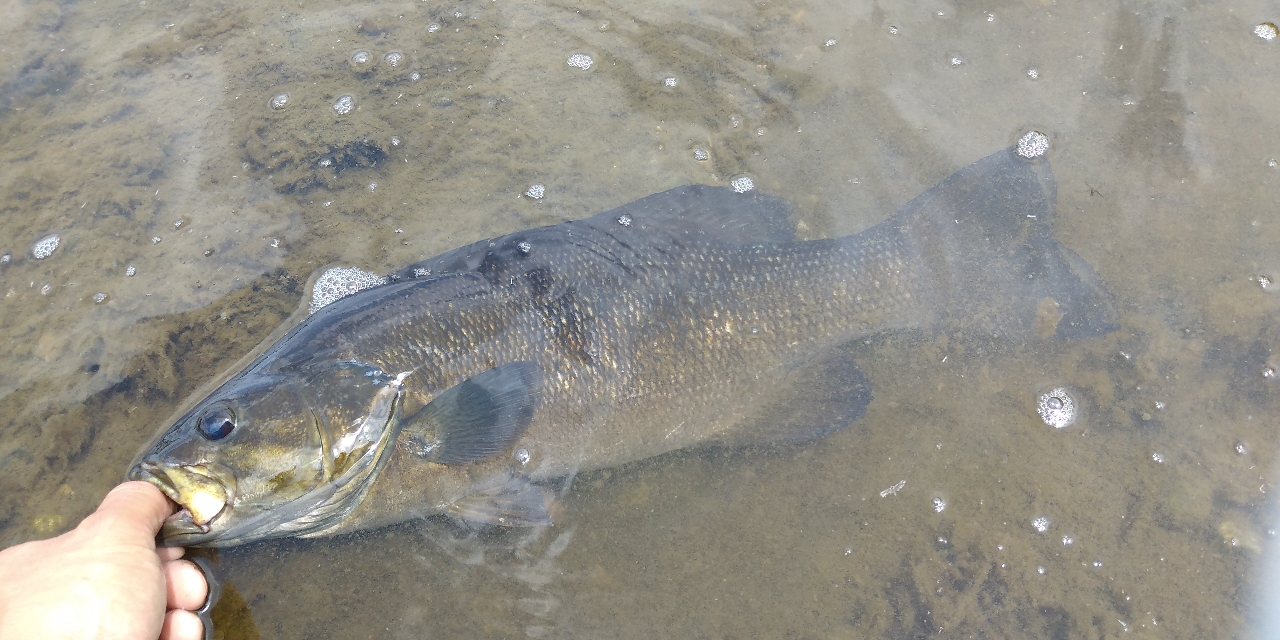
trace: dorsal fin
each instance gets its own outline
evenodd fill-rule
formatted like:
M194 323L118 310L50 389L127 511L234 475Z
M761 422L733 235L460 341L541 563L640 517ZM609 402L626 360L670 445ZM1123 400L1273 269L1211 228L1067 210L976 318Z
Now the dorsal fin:
M684 243L699 241L735 245L793 241L795 237L789 206L779 198L756 192L738 193L726 188L701 185L686 185L640 199L582 220L517 232L489 240L483 240L409 266L392 276L392 280L433 278L452 273L476 272L498 282L506 264L527 259L531 250L539 253L551 246L565 243L585 245L595 244L593 239L620 238L619 232L626 232L625 245L639 249L631 243L640 243L660 250L674 241Z
M734 245L789 242L796 239L788 205L779 198L754 191L739 193L727 188L702 185L686 185L648 196L594 216L583 222L593 227L615 228L628 225L638 231L650 233L662 232Z

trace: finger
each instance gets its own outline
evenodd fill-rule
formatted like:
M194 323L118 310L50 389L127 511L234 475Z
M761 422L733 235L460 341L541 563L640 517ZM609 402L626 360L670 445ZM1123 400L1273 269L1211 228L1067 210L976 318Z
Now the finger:
M156 551L162 562L169 562L183 557L186 548L180 547L158 547Z
M208 595L208 585L202 572L195 564L186 560L175 560L164 564L168 609L178 609L195 610L200 608L204 603Z
M177 609L167 611L159 638L163 640L204 640L203 623L200 618L190 611Z
M103 542L131 542L144 541L153 542L165 519L175 511L175 505L156 488L148 483L139 481L130 481L117 486L108 493L95 513L85 519L85 524L102 527L102 534L115 537Z

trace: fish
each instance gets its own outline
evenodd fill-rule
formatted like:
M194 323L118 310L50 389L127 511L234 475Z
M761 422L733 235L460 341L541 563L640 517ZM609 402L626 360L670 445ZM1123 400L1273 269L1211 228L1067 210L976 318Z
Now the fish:
M227 547L275 538L333 536L442 514L470 527L551 525L556 483L578 474L702 445L804 444L856 423L872 401L872 389L846 345L886 331L980 331L1014 343L1096 337L1116 329L1116 304L1092 267L1053 236L1056 184L1047 156L1027 160L1008 147L963 168L863 232L839 238L800 240L786 201L766 194L697 184L674 188L586 218L480 241L407 267L374 286L322 306L264 346L209 393L194 396L144 450L126 475L155 485L180 506L159 534L166 545Z

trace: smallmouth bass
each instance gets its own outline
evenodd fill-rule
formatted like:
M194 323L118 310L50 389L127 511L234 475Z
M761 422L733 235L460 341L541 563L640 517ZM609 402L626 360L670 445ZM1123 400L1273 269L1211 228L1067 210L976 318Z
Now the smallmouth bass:
M705 186L678 187L579 221L513 233L470 245L408 267L379 285L324 306L291 329L165 429L128 474L153 483L182 506L161 531L166 545L227 546L271 538L329 536L442 513L469 523L523 526L550 524L545 483L581 471L613 466L704 443L806 442L856 422L871 400L870 385L840 344L889 330L968 328L1019 340L1087 337L1114 330L1115 306L1090 267L1052 235L1056 187L1047 158L1023 159L1007 148L963 169L864 232L835 239L798 241L785 202L770 196Z

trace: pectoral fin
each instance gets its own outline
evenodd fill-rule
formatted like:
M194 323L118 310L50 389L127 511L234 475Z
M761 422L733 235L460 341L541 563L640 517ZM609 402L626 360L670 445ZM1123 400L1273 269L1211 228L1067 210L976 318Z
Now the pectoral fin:
M775 443L794 444L816 439L848 426L864 413L872 398L869 382L848 354L836 348L794 369L772 391L770 397L752 417L735 427L722 442L729 445L771 444Z
M446 508L447 513L471 525L528 526L551 525L552 521L547 509L547 497L544 489L523 478L514 478L503 485L471 494Z
M401 444L407 450L427 460L448 465L469 463L485 459L510 447L528 426L537 404L540 377L537 365L531 362L520 361L506 364L479 374L445 391L406 420L400 435Z

